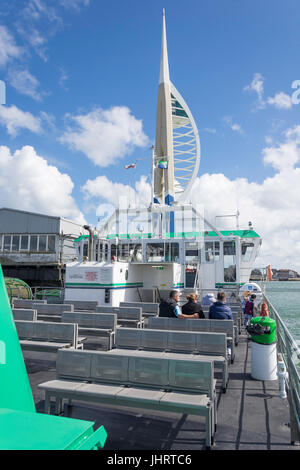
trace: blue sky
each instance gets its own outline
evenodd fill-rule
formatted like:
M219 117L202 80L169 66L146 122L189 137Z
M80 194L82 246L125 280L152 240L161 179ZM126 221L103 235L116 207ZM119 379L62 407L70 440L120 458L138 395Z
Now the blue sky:
M198 185L208 211L216 212L216 198L220 207L220 198L214 192L217 184L224 197L222 211L233 210L236 198L230 199L230 194L242 186L238 208L246 213L244 223L251 217L267 238L263 261L272 260L276 264L294 263L295 251L284 251L277 255L280 243L273 235L274 220L285 216L293 221L278 225L282 237L293 239L300 253L298 242L299 217L297 211L299 195L291 181L298 181L300 127L300 104L292 103L292 83L300 78L299 47L300 3L296 0L188 0L184 2L177 0L112 0L108 2L100 0L0 0L0 77L6 84L6 104L0 107L0 163L4 169L0 178L0 205L60 215L96 224L100 205L114 203L112 193L128 191L128 184L138 192L150 191L145 178L150 174L151 146L155 137L155 119L161 44L162 8L166 9L168 49L171 79L188 104L193 114L200 134L201 156ZM123 170L124 165L140 159L135 170ZM289 203L281 203L287 190ZM265 225L265 218L270 215L270 221ZM243 177L243 186L238 182Z

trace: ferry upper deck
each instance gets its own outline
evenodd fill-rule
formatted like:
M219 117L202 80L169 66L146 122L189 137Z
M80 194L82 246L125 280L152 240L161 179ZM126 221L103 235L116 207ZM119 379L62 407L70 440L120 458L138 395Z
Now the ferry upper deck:
M217 383L217 401L218 421L213 450L300 450L297 446L291 445L290 417L288 400L280 397L279 380L265 381L254 380L251 376L251 341L246 333L242 332L239 338L235 361L229 368L229 380L226 394L222 392L219 379ZM108 435L104 450L129 450L133 451L146 450L174 451L178 450L195 451L205 449L205 431L203 418L184 414L159 412L127 407L91 404L74 400L72 408L65 404L63 412L65 416L93 421L96 427L104 425ZM56 378L56 354L24 351L25 362L36 406L38 412L44 413L44 394L37 385ZM53 403L50 413L54 413Z

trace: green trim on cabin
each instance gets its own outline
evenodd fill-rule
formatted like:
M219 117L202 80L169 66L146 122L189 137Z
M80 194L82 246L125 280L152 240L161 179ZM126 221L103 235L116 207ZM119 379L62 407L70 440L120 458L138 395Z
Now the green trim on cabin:
M178 238L211 237L218 237L217 233L213 231L207 231L205 232L172 232L163 234L163 238ZM221 230L220 233L224 236L238 236L241 238L258 238L261 236L253 230L247 230ZM118 238L123 239L151 239L154 235L150 233L138 234L132 234L111 234L106 236L106 240ZM84 239L88 239L90 235L82 235L73 241L75 242L79 242Z
M105 287L109 288L116 287L125 287L132 286L139 287L143 287L143 282L131 283L113 283L109 284L93 283L70 283L66 282L66 287L73 286L91 286L96 287L94 286L101 287Z
M215 288L224 287L229 286L227 287L235 286L233 287L240 286L241 286L245 283L229 282L226 282L222 283L215 283Z

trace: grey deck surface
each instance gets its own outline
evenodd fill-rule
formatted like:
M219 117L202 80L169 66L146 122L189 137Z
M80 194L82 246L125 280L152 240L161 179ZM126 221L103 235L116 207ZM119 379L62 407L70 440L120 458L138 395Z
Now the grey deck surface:
M257 381L251 378L251 343L245 335L241 335L234 364L229 365L229 382L226 394L221 393L219 379L217 384L218 402L218 425L214 450L299 450L299 447L290 446L289 412L287 400L279 398L279 388L278 381ZM123 407L116 407L90 404L82 402L74 402L73 408L65 406L66 416L94 421L97 426L104 425L108 434L105 449L110 450L200 450L205 448L205 435L204 420L200 417L168 413ZM55 369L56 354L24 351L24 357L36 405L37 411L44 412L44 393L37 388L38 384L55 378L56 374Z

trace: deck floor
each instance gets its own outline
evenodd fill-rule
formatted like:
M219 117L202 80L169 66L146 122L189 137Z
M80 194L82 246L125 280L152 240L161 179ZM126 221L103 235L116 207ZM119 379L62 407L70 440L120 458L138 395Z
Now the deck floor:
M279 381L258 381L251 378L251 343L243 333L239 340L234 364L230 364L228 389L224 395L221 391L219 380L217 385L218 401L218 423L213 450L299 450L299 447L290 445L289 410L287 399L281 399L279 395ZM205 432L203 418L195 416L172 413L144 411L142 409L88 404L83 402L74 402L73 407L65 406L65 416L93 421L97 426L104 425L108 434L105 449L110 450L200 450L205 448ZM38 384L56 378L55 366L56 354L50 353L40 353L25 351L24 357L36 405L37 411L44 412L44 393L38 388Z

